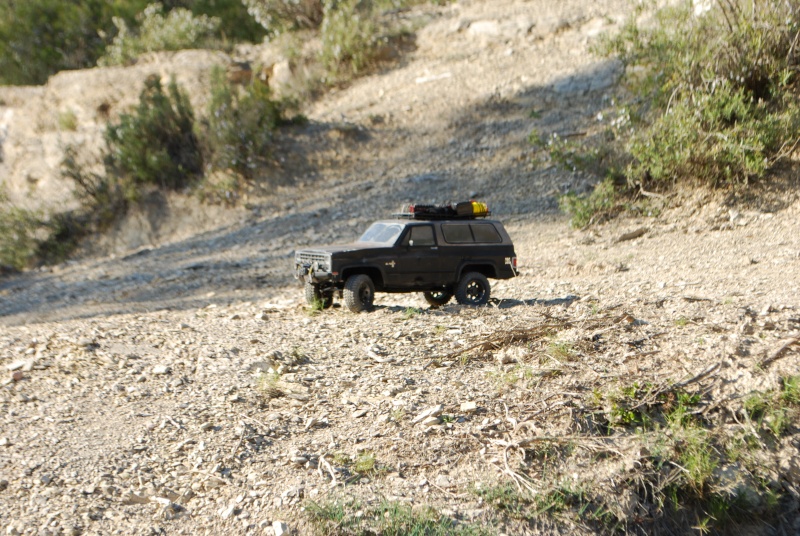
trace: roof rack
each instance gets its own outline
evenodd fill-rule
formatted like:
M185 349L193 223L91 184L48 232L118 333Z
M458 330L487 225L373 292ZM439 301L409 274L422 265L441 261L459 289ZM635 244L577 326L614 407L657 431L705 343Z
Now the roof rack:
M418 204L402 205L400 212L394 214L394 216L407 219L424 220L472 219L481 218L485 218L491 214L486 204L472 200L454 204L450 203L441 205L428 205Z

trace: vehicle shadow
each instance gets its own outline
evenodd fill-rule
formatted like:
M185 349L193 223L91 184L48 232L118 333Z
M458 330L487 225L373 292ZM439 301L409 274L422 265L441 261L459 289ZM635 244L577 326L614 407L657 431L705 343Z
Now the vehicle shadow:
M490 305L499 309L509 309L521 306L544 306L548 307L563 306L569 307L575 302L580 300L580 296L568 295L561 298L555 298L543 300L541 299L527 299L523 300L503 298L504 299L494 299L490 300Z

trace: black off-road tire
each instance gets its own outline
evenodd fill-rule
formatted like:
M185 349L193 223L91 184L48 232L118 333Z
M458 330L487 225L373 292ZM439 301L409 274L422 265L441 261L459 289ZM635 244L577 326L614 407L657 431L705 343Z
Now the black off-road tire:
M423 296L427 303L433 307L438 307L442 306L446 304L452 299L453 293L449 290L441 290L437 291L429 291L423 292Z
M369 311L373 308L374 296L375 291L373 282L369 276L364 274L359 274L349 277L345 283L343 294L345 306L352 312L358 313L360 312Z
M308 282L304 284L305 298L308 305L313 307L318 303L322 303L322 308L326 309L331 307L333 303L333 295L321 292L319 286Z
M462 276L455 290L455 297L457 302L462 305L477 306L484 305L488 302L491 292L491 287L489 281L483 274L476 272L469 272Z

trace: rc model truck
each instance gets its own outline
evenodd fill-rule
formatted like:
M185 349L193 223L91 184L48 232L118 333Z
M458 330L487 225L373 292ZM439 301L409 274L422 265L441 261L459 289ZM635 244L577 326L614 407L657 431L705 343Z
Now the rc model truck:
M352 313L372 310L375 292L399 293L422 292L426 301L434 308L448 303L453 296L459 304L477 306L486 304L490 298L491 288L488 279L508 279L517 276L517 259L512 241L501 223L488 218L489 210L484 203L471 201L452 205L407 205L391 219L374 222L354 244L318 247L295 251L295 276L304 282L306 302L328 309L333 303L334 297L343 299L345 305Z

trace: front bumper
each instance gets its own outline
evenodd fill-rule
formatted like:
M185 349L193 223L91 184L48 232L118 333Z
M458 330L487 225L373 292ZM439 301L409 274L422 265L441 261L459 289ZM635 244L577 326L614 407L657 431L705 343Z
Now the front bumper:
M316 284L329 283L335 280L335 275L329 271L321 270L311 266L297 264L295 270L295 277L308 283Z

